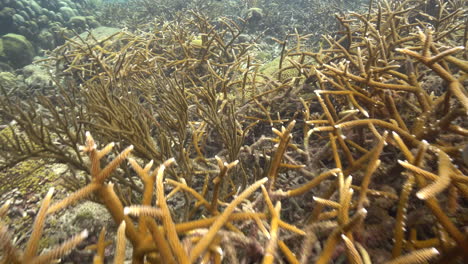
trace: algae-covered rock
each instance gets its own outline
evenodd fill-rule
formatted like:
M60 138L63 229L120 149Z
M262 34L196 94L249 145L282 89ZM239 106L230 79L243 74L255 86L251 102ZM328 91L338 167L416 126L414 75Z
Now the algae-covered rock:
M101 27L96 28L86 32L80 34L80 38L73 38L73 40L79 43L86 44L82 41L85 39L86 43L90 45L95 43L96 39L98 41L103 40L122 31L118 28L108 27L101 26Z
M31 19L29 14L24 10L22 10L18 12L19 16L20 14L21 16L24 20L25 21L23 22L28 21Z
M260 73L270 76L273 76L279 71L280 57L278 57L269 62L264 64L261 68L260 66Z
M10 72L4 71L5 72L0 72L0 86L4 87L7 91L15 88L18 87L21 82L19 78L17 76Z
M68 22L69 26L73 28L82 30L86 28L86 18L83 16L72 16Z
M11 4L10 5L17 10L21 10L24 9L25 6L24 5L22 1L17 1L17 0L15 1L11 1Z
M29 16L29 18L33 19L37 16L33 10L32 10L30 6L26 6L24 9L24 10Z
M41 241L41 245L46 251L51 249L61 242L86 229L90 235L86 241L82 244L87 245L92 243L96 243L97 236L103 227L107 229L110 237L114 237L111 231L112 230L117 228L106 208L102 205L88 201L81 201L75 206L71 206L64 210L59 214L53 214L48 216L47 223L48 225L44 231L47 235L43 237L44 241ZM61 259L61 263L92 263L92 261L94 254L93 252L79 247L80 248L75 248L71 254Z
M49 166L45 165L44 161L31 159L19 163L5 171L0 173L0 179L2 183L0 187L0 198L4 200L13 199L11 191L15 189L23 196L34 193L44 193L51 187L54 185L53 183L58 177ZM13 126L2 129L0 133L2 137L13 137L13 130L17 129Z
M255 7L247 10L247 20L252 23L255 22L259 22L264 16L263 10L260 8L255 8Z
M59 9L59 11L65 21L67 21L71 18L77 15L75 11L72 8L64 6Z
M13 8L7 7L5 7L0 10L0 19L6 19L10 18L15 14L15 10Z
M17 25L23 25L26 21L24 17L19 14L14 14L12 18L14 24Z
M103 5L103 0L89 0L85 2L85 6L87 6L89 8L97 8Z
M100 23L98 22L94 16L85 16L87 25L91 28L95 28L100 27Z
M15 68L20 68L32 62L35 53L34 48L30 42L22 35L10 33L1 37L3 44L3 59Z
M15 10L12 8L8 7L4 7L4 8L0 10L0 34L7 33L11 28L13 24L13 17L15 14Z
M293 65L288 59L284 59L281 66L281 72L280 70L280 65L281 57L277 57L271 61L266 63L261 67L260 66L259 72L267 76L272 77L281 81L283 81L291 78L300 76L300 73ZM313 59L307 58L302 64L315 64ZM281 77L279 73L280 73L281 73Z
M98 233L103 226L109 227L110 226L116 226L107 210L103 205L88 201L82 201L74 207L70 207L60 216L56 219L55 223L60 230L68 236L78 233L85 229ZM90 228L96 228L96 230L90 230Z
M38 17L37 20L38 26L39 24L42 28L43 27L47 26L50 20L49 20L48 16L44 15L42 15Z
M39 32L39 28L38 24L34 21L28 21L27 24L27 26L29 29L33 34L37 34Z
M29 4L30 4L31 9L33 10L36 15L41 15L42 13L42 8L36 1L32 0L30 0Z
M11 72L15 70L8 64L4 62L1 62L0 60L0 72Z
M56 44L54 36L51 32L45 29L42 29L38 36L38 42L40 47L44 49L47 49L52 50L54 47L55 49Z
M40 89L46 90L49 88L53 87L54 82L53 81L52 77L48 70L48 68L42 65L36 64L30 64L32 65L28 65L23 68L23 72L25 80L24 81L28 88L33 90Z

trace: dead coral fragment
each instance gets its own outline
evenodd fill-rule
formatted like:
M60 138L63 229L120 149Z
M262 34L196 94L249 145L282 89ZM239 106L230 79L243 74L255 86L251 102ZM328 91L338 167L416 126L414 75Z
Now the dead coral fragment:
M431 259L439 255L439 251L435 248L428 248L430 249L425 249L417 250L404 256L399 257L391 261L385 263L388 264L414 264L425 263Z

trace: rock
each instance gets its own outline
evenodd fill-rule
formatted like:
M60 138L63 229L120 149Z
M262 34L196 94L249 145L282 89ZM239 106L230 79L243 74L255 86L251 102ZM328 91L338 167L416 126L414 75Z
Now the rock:
M28 65L23 68L23 74L25 79L24 81L28 88L33 89L47 89L53 86L53 81L51 75L46 67L36 64L30 64L32 65Z
M53 172L57 175L64 175L65 173L69 171L69 168L66 164L62 164L58 163L56 164L52 164L54 165L50 167Z
M100 23L96 20L94 16L86 16L86 21L87 25L91 28L95 28L100 27Z
M58 5L61 7L69 7L68 2L64 1L60 1L59 3L58 1Z
M11 6L16 9L19 10L20 10L24 9L24 5L21 1L15 0L13 1L11 1Z
M69 37L73 37L74 35L74 33L66 28L62 26L62 24L58 22L53 22L49 24L49 29L48 31L53 34L55 41L55 45L61 45L65 43L65 38L64 40L63 36Z
M44 15L40 15L37 19L37 24L42 27L44 27L48 25L49 21L49 20L48 16Z
M25 10L22 10L17 13L23 17L25 21L28 20L30 20L30 16L29 15Z
M68 25L74 29L77 29L81 31L85 29L86 29L87 22L86 24L86 18L83 16L72 16L68 22Z
M10 33L1 37L3 44L3 52L5 60L11 65L15 68L20 68L32 62L35 52L34 48L30 42L24 36L17 34Z
M102 26L97 28L91 30L91 31L80 34L80 38L72 38L77 42L85 44L82 40L86 40L88 44L94 44L95 40L102 40L115 34L122 31L118 28L106 27ZM90 36L91 34L93 37L92 39Z
M55 12L53 11L48 11L47 13L47 17L52 21L53 21L57 20L57 16Z
M33 18L37 16L37 14L35 14L35 12L28 6L27 5L24 9L28 14L30 17L31 18Z
M77 5L75 2L69 2L69 4L68 4L70 7L71 8L75 10L76 10L78 6Z
M63 19L66 21L68 21L73 17L77 15L75 11L69 7L61 7L59 10L60 14L61 14Z
M9 7L6 7L0 10L0 34L2 34L9 33L9 32L13 26L13 15L15 14L15 10L14 9Z
M29 27L28 27L27 24L23 25L22 25L18 27L18 34L25 36L27 38L33 36L33 34Z
M50 224L50 234L49 238L59 240L68 238L86 229L88 230L90 234L98 234L102 227L116 227L110 215L107 210L103 205L88 201L78 203L75 207L68 207L61 215L55 214L49 215L48 223ZM60 230L60 232L56 231Z
M33 34L37 34L39 32L39 28L38 24L34 21L28 21L28 24L27 22L28 27Z
M42 8L42 12L40 12L44 15L48 16L52 11L49 10L45 8Z
M0 14L0 19L2 19L11 18L15 13L15 9L8 7L3 7L5 8L1 9Z
M56 13L55 18L54 20L60 23L64 23L65 21L62 14L60 13Z
M50 50L54 49L56 45L54 36L53 35L49 30L45 29L42 29L38 36L38 43L41 48Z
M30 0L29 4L30 4L31 9L35 12L36 16L41 15L42 13L42 7L34 0Z
M0 62L0 72L13 72L14 70L10 65L4 62Z
M251 22L258 22L263 18L264 14L262 9L261 8L257 8L253 7L255 8L249 8L251 9L247 10L247 20Z
M55 241L63 241L74 235L83 231L84 230L88 230L90 236L88 240L92 239L95 244L97 236L103 227L110 231L111 230L117 228L107 210L103 205L88 201L84 202L81 202L74 207L68 207L62 215L58 216L54 214L49 216L48 222L50 225L50 229L46 230L45 232L49 231L48 239ZM92 263L93 254L88 251L83 251L81 247L78 247L74 252L74 253L64 258L64 261L73 260L71 263ZM82 254L88 252L89 256ZM83 244L90 244L88 241Z
M26 209L26 214L30 216L31 217L35 217L36 213L36 211L32 209L28 209L27 211Z
M13 217L17 216L22 217L26 214L21 208L17 206L13 206L9 211L9 216L12 217Z
M21 25L25 23L26 22L24 18L19 14L14 14L12 18L14 24L19 25Z
M0 85L2 86L8 91L17 87L18 87L18 85L19 79L13 73L9 72L0 72Z
M36 203L40 201L40 197L37 196L39 195L33 195L29 200L28 198L28 202L31 203L38 204Z

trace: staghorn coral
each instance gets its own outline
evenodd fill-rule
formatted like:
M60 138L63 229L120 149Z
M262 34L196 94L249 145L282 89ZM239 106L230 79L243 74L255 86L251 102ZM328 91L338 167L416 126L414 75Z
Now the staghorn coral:
M54 213L84 198L92 197L105 205L120 228L118 241L122 242L123 227L133 250L132 263L169 263L229 262L328 263L345 257L350 263L388 262L393 263L418 263L428 260L441 263L466 261L467 235L460 220L467 197L467 169L459 149L466 143L467 101L465 82L467 68L460 43L465 43L463 18L467 10L456 1L440 4L437 10L418 17L414 14L431 7L422 1L382 1L378 3L371 2L367 14L352 13L337 17L344 30L334 37L326 36L319 52L312 52L303 44L310 37L295 33L278 42L281 48L277 73L270 75L260 73L248 46L238 39L244 26L225 19L221 29L214 27L209 20L197 13L180 25L162 25L150 33L125 33L84 47L73 42L57 50L56 62L66 62L67 71L80 80L81 86L64 87L64 94L72 93L79 103L65 106L51 117L13 107L3 98L8 119L20 119L14 112L30 118L20 124L18 138L34 138L32 132L53 136L38 138L37 146L51 152L53 139L67 141L66 130L55 130L42 120L75 120L73 127L87 128L103 142L116 142L99 149L89 133L82 151L88 154L89 161L74 152L68 156L89 174L87 181L76 183L76 192L48 208L47 214ZM405 216L422 209L430 213L423 227L417 229ZM434 91L421 83L426 79L438 79L442 90ZM105 242L103 237L97 244L96 264L102 261ZM11 139L6 146L19 151L26 140ZM79 119L68 119L67 108L81 114ZM183 200L183 210L171 210L177 199ZM116 156L108 155L115 146L122 151ZM11 243L2 245L6 252L13 252ZM124 195L125 185L132 189L132 195ZM122 261L120 248L116 254L116 262ZM70 134L75 140L82 139L82 134ZM55 113L49 105L44 113ZM152 171L153 163L161 165Z

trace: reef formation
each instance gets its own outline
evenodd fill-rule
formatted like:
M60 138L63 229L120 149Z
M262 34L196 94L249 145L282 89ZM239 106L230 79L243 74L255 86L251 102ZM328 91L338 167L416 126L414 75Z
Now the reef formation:
M213 19L199 12L186 10L173 24L163 19L142 25L140 30L129 29L100 36L86 34L71 38L38 63L58 74L53 87L32 98L19 89L2 86L0 117L9 124L0 135L0 167L7 169L27 160L66 164L72 172L62 176L60 184L72 193L62 199L53 199L54 188L47 192L30 230L30 237L21 245L16 245L5 222L0 222L0 263L47 263L64 256L71 250L80 251L80 242L95 253L87 262L142 263L382 263L463 263L468 260L467 208L468 190L468 115L467 74L468 12L464 1L369 1L367 11L336 14L340 29L318 41L314 35L293 31L282 38L276 36L271 39L279 49L274 58L266 59L258 44L262 42L249 22L249 18L264 19L255 1L244 1L250 11L244 19L228 17ZM92 245L86 230L45 251L39 245L48 217L59 214L86 199L103 204L117 227L115 235L106 237L106 225ZM7 219L11 201L6 201L5 191L1 196L0 217ZM12 185L22 180L23 174L4 176ZM124 252L128 241L131 249L131 257Z
M81 33L87 29L91 29L100 26L93 14L95 13L89 9L95 8L101 1L41 0L1 0L0 5L0 69L8 70L21 68L31 63L35 55L42 55L44 50L51 50L65 42L65 37L72 37L76 32Z

